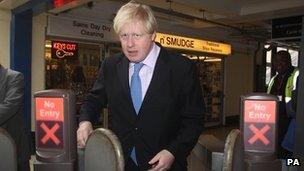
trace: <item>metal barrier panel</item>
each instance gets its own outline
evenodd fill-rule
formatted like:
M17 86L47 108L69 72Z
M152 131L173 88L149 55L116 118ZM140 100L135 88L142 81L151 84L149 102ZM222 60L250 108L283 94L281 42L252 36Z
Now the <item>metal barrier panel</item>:
M14 141L7 131L3 130L5 129L0 128L0 160L2 164L0 164L0 171L17 171L17 152L16 145Z
M224 153L223 162L223 166L222 171L241 171L245 169L244 166L244 148L241 137L240 132L241 131L237 129L233 129L228 135L226 139Z
M93 132L88 139L86 144L84 158L84 165L85 171L105 170L106 171L123 171L124 169L124 161L122 149L119 141L117 137L109 130L101 128L94 130Z
M212 152L212 171L221 171L223 166L223 159L224 153L220 152Z
M76 162L76 153L77 149L76 132L75 104L75 95L71 91L65 90L46 90L35 93L34 98L36 121L36 157L37 161L35 161L34 166L35 170L61 170L65 171L74 170Z

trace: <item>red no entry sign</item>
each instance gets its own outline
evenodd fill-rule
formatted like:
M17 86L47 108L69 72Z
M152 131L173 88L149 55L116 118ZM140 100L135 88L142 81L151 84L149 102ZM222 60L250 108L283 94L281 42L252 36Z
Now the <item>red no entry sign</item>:
M244 100L243 118L244 142L245 151L275 151L275 133L276 135L275 129L276 123L275 125L276 119L276 101L258 100Z
M36 124L37 128L36 129L36 133L37 139L36 144L38 147L49 148L63 148L63 125L64 119L63 98L36 98Z

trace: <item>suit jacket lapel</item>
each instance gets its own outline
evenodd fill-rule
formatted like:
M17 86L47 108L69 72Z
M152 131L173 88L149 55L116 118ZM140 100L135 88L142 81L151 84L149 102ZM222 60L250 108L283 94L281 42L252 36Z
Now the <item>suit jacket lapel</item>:
M171 68L170 69L169 61L166 57L166 52L162 47L161 50L155 66L154 72L149 86L142 104L142 108L143 108L145 104L149 103L150 100L153 96L158 95L158 91L161 85L166 84L167 78L169 77ZM129 81L129 62L126 57L123 54L120 61L117 64L116 70L117 70L118 77L120 81L123 88L123 90L127 98L127 100L129 104L132 109L134 114L132 118L136 117L136 113L134 109L130 92ZM138 116L140 116L142 110L140 110Z
M130 101L132 102L130 93L129 80L129 62L123 54L121 57L121 59L117 64L116 66L118 77L123 88L123 90L128 99L128 101Z
M129 62L125 56L123 55L121 55L121 60L117 63L116 68L119 80L122 86L124 94L126 98L126 104L127 102L130 107L130 110L133 115L128 115L126 116L132 124L133 122L134 124L137 114L136 116L136 112L133 106L133 104L130 91L129 80ZM128 113L130 112L125 112Z
M159 88L168 81L168 77L170 76L170 72L171 68L170 69L169 61L166 57L166 52L162 47L161 50L155 66L154 72L149 86L142 104L142 108L145 104L149 103L150 99L155 95L159 95Z

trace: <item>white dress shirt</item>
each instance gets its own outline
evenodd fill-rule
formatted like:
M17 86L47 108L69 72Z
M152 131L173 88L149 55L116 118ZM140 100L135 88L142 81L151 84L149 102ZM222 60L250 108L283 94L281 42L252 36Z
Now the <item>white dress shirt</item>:
M143 63L144 64L139 73L140 79L141 79L142 93L142 101L144 98L151 81L153 74L156 62L160 52L160 47L153 43L152 48L148 55L147 56L141 63ZM135 63L130 62L129 65L129 85L131 85L131 78L134 72L134 67Z

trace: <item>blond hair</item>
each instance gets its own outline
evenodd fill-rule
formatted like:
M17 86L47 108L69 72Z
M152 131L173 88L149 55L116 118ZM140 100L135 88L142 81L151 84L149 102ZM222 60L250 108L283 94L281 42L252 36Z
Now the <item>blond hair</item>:
M114 23L113 25L114 29L117 34L120 33L122 27L126 24L132 23L133 21L137 21L142 22L147 33L151 34L155 32L157 27L157 23L153 13L150 7L146 5L144 5L132 0L126 4L121 7L118 11L114 19Z

